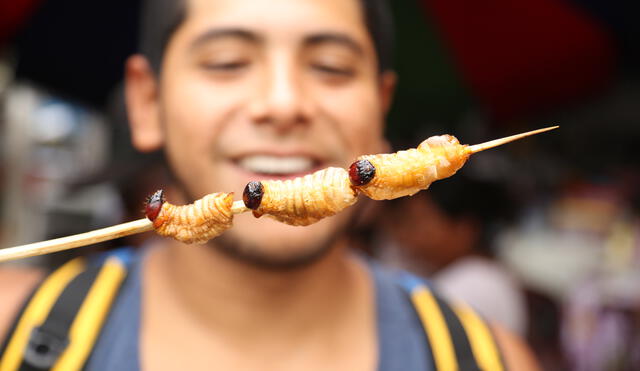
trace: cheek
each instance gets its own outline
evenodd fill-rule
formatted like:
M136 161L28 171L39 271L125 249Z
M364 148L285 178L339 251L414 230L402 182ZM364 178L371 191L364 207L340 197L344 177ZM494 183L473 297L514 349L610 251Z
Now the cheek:
M383 149L383 125L384 121L380 99L377 93L377 87L370 84L363 83L354 85L341 91L322 95L323 107L338 121L340 129L346 140L353 157L358 155L380 153Z
M217 133L219 125L237 100L237 94L231 89L225 89L212 83L201 77L193 76L186 76L179 82L163 86L165 94L164 102L168 135L187 136L198 141L209 141Z
M208 145L211 141L210 134L213 131L208 128L205 112L205 108L195 100L190 97L178 96L179 91L174 91L165 104L164 121L166 137L166 147L167 155L171 161L175 170L179 173L183 173L185 169L190 168L196 171L201 171L199 164L201 164Z
M215 84L195 72L191 72L170 80L163 86L164 125L167 138L167 149L170 153L188 156L192 156L196 153L210 152L219 140L220 133L237 107L242 97L243 87L221 84Z
M223 89L202 78L190 78L189 74L180 75L174 74L177 78L167 81L162 87L162 118L165 135L166 153L174 171L180 180L189 187L192 195L206 193L211 186L201 179L207 179L216 158L216 145L220 139L220 132L237 105L238 95L233 89Z

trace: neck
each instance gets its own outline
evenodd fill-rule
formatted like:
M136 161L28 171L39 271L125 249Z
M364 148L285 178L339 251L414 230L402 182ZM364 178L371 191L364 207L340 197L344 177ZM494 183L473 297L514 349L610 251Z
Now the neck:
M301 268L284 271L262 269L234 259L209 246L186 246L175 244L154 251L148 259L150 278L161 282L166 295L172 297L162 301L174 303L176 312L189 318L204 328L215 329L216 333L243 343L248 342L273 341L273 333L295 342L305 337L334 333L350 328L354 315L366 314L373 323L374 309L371 283L365 268L345 249L344 242L340 241L332 250L317 261Z

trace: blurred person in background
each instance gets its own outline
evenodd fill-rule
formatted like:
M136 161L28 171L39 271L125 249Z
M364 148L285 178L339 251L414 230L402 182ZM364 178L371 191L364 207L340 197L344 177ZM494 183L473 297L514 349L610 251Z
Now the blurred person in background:
M394 200L384 204L384 209L380 216L381 231L376 242L376 254L386 263L401 267L419 275L430 277L437 286L449 299L463 301L471 305L486 318L499 323L522 336L526 335L526 324L527 320L525 299L518 280L495 259L493 249L494 237L500 225L511 218L513 201L509 199L506 187L499 181L491 179L480 179L465 169L452 178L433 184L427 192L421 192L413 196Z
M63 362L94 370L155 370L200 369L301 370L400 370L457 369L502 369L501 358L513 370L537 369L534 359L516 336L496 325L490 335L483 323L466 310L461 318L415 277L401 276L419 291L407 291L394 274L349 252L345 232L358 210L358 206L302 229L246 214L235 216L234 228L203 246L187 246L172 240L155 240L143 252L119 251L116 255L129 262L129 274L119 290L102 329L89 321L76 324L73 315L83 316L88 299L106 290L92 288L84 303L69 290L89 290L91 279L103 283L123 269L112 267L110 257L99 270L67 264L47 279L12 328L11 321L43 273L31 271L2 271L0 275L1 310L0 335L8 336L0 364L2 371L19 368L46 369ZM247 0L175 1L149 1L145 14L141 54L130 57L126 67L126 94L134 146L142 152L164 149L174 179L172 203L188 203L216 190L241 194L246 182L257 179L288 179L330 166L346 167L360 154L384 152L387 146L382 134L395 83L389 60L390 42L389 16L381 1L303 0L251 1ZM62 304L42 301L45 294L64 288L59 298L72 298ZM502 356L488 352L495 336ZM416 311L408 294L423 301Z

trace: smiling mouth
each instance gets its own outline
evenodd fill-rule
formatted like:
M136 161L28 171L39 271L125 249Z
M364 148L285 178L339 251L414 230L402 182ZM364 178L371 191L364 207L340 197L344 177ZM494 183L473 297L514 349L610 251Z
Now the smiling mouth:
M318 160L307 156L291 155L293 156L278 156L261 154L259 155L251 155L243 157L237 160L236 164L245 171L262 175L280 177L297 176L309 173L319 168L321 164Z

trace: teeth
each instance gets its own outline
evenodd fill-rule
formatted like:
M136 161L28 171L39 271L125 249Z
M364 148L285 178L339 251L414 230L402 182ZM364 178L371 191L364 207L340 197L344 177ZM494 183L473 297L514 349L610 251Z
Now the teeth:
M252 156L244 157L239 161L239 165L247 170L257 173L272 174L288 174L305 172L312 169L314 162L313 160L307 157L299 156L292 156L284 157L264 155L254 155Z

